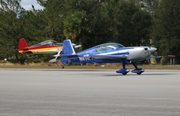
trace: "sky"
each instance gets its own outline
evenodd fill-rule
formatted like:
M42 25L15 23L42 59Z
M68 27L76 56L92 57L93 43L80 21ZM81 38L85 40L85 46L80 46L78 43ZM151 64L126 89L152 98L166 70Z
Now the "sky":
M34 5L35 9L43 9L43 7L42 7L38 4L36 0L21 0L21 3L20 3L23 8L27 10L31 10L32 9L32 5Z

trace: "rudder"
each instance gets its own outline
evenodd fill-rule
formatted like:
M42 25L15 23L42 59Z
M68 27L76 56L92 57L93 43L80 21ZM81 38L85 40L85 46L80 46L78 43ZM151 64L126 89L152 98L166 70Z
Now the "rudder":
M75 54L75 51L73 47L70 39L67 39L63 41L63 45L62 54L70 54L68 55L72 54Z
M66 63L70 63L70 61L68 57L72 56L76 54L71 42L71 40L67 39L63 41L63 48L61 53L61 57L60 58L61 62Z
M22 37L19 41L18 49L21 50L26 47L28 47L28 45L25 39L23 38Z

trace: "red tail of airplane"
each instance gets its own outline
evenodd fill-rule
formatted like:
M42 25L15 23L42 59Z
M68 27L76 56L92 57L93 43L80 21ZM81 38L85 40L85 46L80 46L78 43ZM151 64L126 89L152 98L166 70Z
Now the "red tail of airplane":
M18 49L21 50L26 47L28 47L28 45L25 39L23 38L22 37L19 41Z

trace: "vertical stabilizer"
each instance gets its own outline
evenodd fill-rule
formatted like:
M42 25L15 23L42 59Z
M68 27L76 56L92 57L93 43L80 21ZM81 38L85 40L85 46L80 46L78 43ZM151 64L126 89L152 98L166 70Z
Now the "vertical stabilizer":
M63 41L63 45L62 54L75 54L75 51L72 45L71 40L68 39Z
M21 50L26 47L28 47L28 44L27 44L25 39L23 38L22 37L19 41L18 49Z
M61 53L62 55L60 59L61 59L61 62L66 63L70 63L70 61L69 57L75 55L76 54L71 42L71 40L67 39L63 41L63 48ZM63 67L64 67L64 66L63 65Z

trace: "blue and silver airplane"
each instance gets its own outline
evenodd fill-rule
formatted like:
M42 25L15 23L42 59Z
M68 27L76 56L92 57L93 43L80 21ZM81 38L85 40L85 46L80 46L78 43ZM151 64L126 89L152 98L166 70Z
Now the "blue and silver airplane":
M75 51L71 43L71 40L67 39L63 41L63 47L61 55L61 62L64 63L63 67L62 67L63 69L65 65L71 63L122 63L122 69L116 71L116 73L121 73L124 75L126 75L130 70L126 68L126 63L130 63L136 68L130 72L135 73L136 73L139 75L144 72L144 69L140 68L137 67L136 62L144 60L149 57L151 53L156 51L158 49L154 47L145 46L133 47L125 47L122 45L118 43L106 43L95 46L77 53Z

